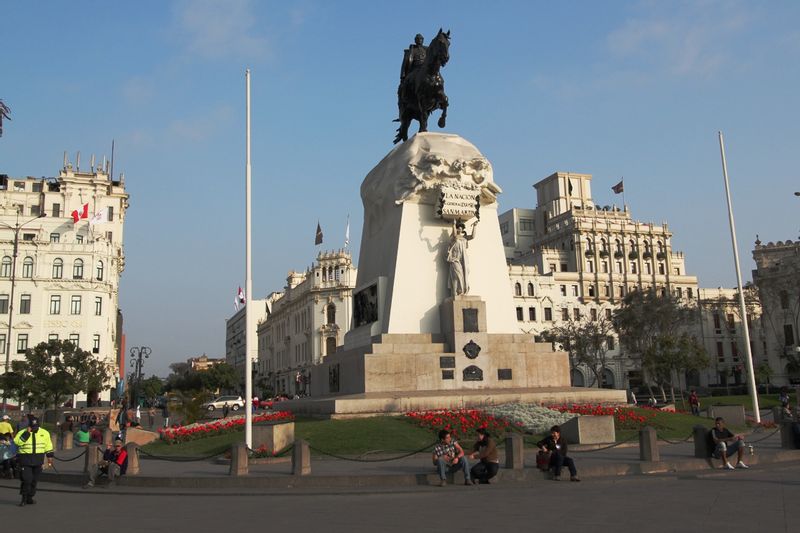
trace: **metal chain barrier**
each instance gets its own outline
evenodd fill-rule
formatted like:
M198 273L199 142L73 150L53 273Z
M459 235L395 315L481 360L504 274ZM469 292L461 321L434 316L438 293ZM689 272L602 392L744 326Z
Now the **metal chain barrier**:
M419 453L421 453L433 447L438 441L436 441L420 449L397 456L389 458L378 459L358 458L348 457L336 454L319 449L309 444L309 449L317 452L323 455L346 461L370 463L373 462L385 462L397 460L409 457Z
M744 442L747 444L751 444L762 441L771 437L780 431L780 427L778 427L771 433L755 440L749 440L749 439Z
M76 456L69 459L63 459L58 457L54 455L54 459L61 462L70 462L76 460L81 457L85 455L87 453L87 449L85 447L82 452Z
M137 448L138 452L152 459L176 462L184 462L205 461L224 454L230 450L230 446L226 446L225 448L205 456L193 457L195 456L162 456L150 453L141 448Z
M271 455L267 455L263 457L256 457L256 459L266 458L281 457L285 456L287 454L294 448L294 444L291 444L282 450ZM257 450L253 450L252 448L246 447L249 454L254 454L258 453Z
M658 440L664 441L665 442L669 444L682 444L687 442L693 439L694 434L690 433L688 436L682 439L676 440L671 440L664 437L658 436L657 435Z
M572 453L590 453L598 451L606 450L614 448L619 446L622 444L633 441L633 440L638 439L638 435L635 435L623 440L604 447L588 450L572 450Z

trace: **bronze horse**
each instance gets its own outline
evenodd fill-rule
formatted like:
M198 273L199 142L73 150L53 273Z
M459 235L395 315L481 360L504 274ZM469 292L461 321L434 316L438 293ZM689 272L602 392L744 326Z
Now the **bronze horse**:
M436 109L442 109L442 114L438 121L438 126L444 129L446 122L448 99L444 90L444 81L440 74L440 69L446 65L449 59L450 31L444 33L441 28L428 47L426 56L422 65L414 70L404 78L399 89L400 99L400 117L396 120L400 123L394 143L407 140L409 127L412 120L417 120L419 124L419 132L426 132L429 115Z

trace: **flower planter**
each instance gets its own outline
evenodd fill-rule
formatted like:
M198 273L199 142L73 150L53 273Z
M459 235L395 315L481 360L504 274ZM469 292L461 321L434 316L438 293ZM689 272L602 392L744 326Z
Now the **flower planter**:
M285 449L295 441L295 425L292 420L291 422L268 423L257 423L252 425L252 435L253 449L263 449L268 453L274 453L279 452Z

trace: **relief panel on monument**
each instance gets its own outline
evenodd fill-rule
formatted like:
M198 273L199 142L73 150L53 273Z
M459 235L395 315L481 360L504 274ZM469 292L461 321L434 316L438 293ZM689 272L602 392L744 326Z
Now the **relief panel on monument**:
M454 370L442 370L442 379L445 380L453 380L454 378Z
M469 308L462 310L463 322L463 332L479 332L478 309L473 309Z
M513 376L512 369L498 369L498 380L512 380Z
M463 381L483 381L483 372L478 366L472 365L464 369L463 374Z
M456 368L456 363L454 356L440 356L440 368Z
M463 348L463 352L469 359L473 359L477 358L481 351L481 347L471 339L470 342L466 344Z
M353 313L353 327L357 328L363 325L369 324L378 320L378 289L377 284L373 284L354 294L353 299L354 310Z

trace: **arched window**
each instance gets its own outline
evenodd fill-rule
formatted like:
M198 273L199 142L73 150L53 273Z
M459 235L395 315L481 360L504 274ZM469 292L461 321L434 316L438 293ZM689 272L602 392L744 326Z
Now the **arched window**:
M607 252L608 251L606 239L602 238L601 237L600 244L601 251Z
M327 308L327 324L335 324L336 320L336 306L333 304L329 304Z
M74 261L73 268L73 279L83 279L84 261L79 258Z
M2 259L2 263L0 266L0 277L7 278L11 277L11 270L12 262L11 257L5 255Z
M637 248L636 244L634 240L630 240L629 243L630 249L631 251L635 251Z
M33 269L34 263L33 258L29 257L25 257L23 262L22 275L23 278L33 278Z
M620 240L619 239L615 239L615 251L618 252L622 252L622 244Z
M651 245L649 241L645 240L643 244L644 244L644 253L650 253L651 251Z
M613 372L607 368L603 368L603 388L611 389L615 389L615 377Z
M325 342L326 344L326 355L331 355L335 353L336 351L336 338L334 337L327 337Z
M573 387L585 387L585 381L583 373L577 369L572 369L570 372L571 382Z
M60 258L55 258L53 264L52 275L53 279L61 279L63 275L63 260Z
M529 282L527 286L527 295L530 296L534 296L534 288L533 284Z
M658 253L662 253L664 252L664 248L663 244L660 240L658 241L657 242L657 249Z
M104 270L104 264L102 260L98 260L97 264L96 265L96 279L97 281L101 281L103 280Z
M522 289L521 284L517 282L516 284L515 282L515 295L518 296L522 296Z

